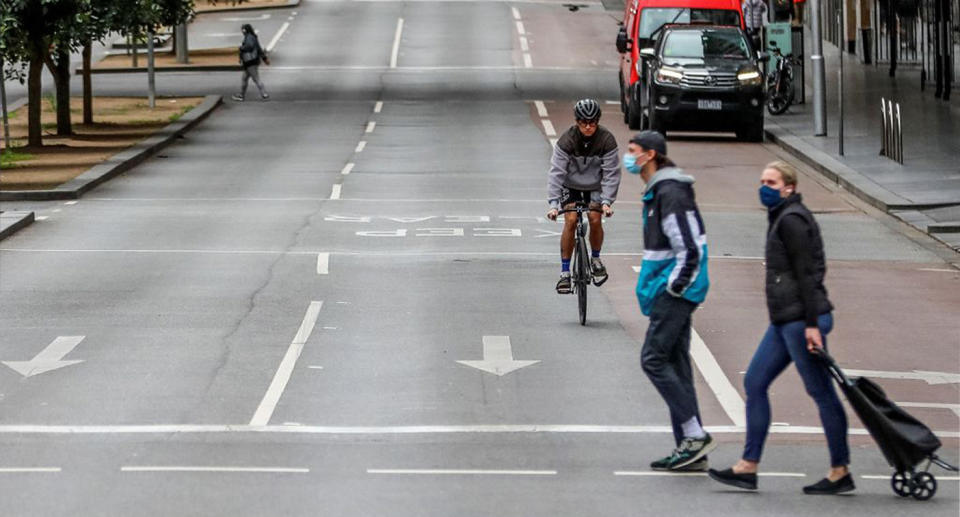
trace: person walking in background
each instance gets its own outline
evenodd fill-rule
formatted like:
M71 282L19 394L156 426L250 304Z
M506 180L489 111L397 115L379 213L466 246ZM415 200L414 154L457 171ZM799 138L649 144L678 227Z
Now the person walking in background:
M819 227L797 190L797 172L790 164L778 161L767 165L761 175L760 201L768 210L768 227L765 251L766 275L766 298L770 323L746 372L744 383L746 394L746 441L742 457L733 467L722 471L710 469L709 476L722 483L746 489L756 489L758 465L771 422L771 414L768 390L775 378L793 362L796 366L807 392L816 402L830 451L831 468L824 479L803 489L806 494L836 494L855 490L854 482L848 468L850 462L846 415L834 388L828 370L815 355L821 349L826 350L826 336L833 328L832 309L824 284L826 269L824 247Z
M762 51L761 40L761 31L767 19L767 14L768 8L765 0L744 0L741 6L748 35L755 51Z
M241 93L232 96L233 100L240 102L244 101L249 81L252 78L259 90L262 100L270 99L259 76L259 65L261 61L269 66L270 63L269 58L260 45L258 38L253 28L249 23L242 26L242 32L244 36L243 42L239 48L239 57L243 70L241 86Z
M799 26L803 25L804 21L804 9L806 0L793 0L793 24Z
M642 313L649 317L649 325L641 352L642 368L668 405L676 446L670 455L651 463L652 470L703 471L707 469L707 454L717 444L702 427L693 379L690 354L693 311L704 301L709 287L706 235L692 186L694 179L682 172L667 156L665 136L655 131L642 131L630 140L623 162L627 172L640 175L646 186L643 198L643 226L644 254L636 289L636 294Z

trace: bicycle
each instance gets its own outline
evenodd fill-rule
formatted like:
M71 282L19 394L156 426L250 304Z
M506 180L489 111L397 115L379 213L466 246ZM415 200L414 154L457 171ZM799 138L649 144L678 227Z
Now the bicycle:
M770 41L770 50L778 59L775 68L767 75L767 110L772 115L778 115L784 113L794 101L795 87L793 83L793 65L797 63L791 54L784 55L776 45L776 41Z
M577 220L574 251L571 264L571 274L572 292L576 294L578 298L579 321L582 326L586 325L587 298L587 286L594 280L590 260L590 253L588 248L583 214L588 211L603 213L601 209L591 208L585 203L577 202L573 208L560 210L558 215L570 212L577 212Z

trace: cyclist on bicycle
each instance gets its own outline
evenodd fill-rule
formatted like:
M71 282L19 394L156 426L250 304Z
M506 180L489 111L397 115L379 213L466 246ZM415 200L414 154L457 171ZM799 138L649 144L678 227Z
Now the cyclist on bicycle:
M561 206L565 209L573 208L578 202L587 204L592 209L602 209L603 215L609 217L613 215L612 205L616 198L621 178L618 147L614 136L605 128L598 125L601 114L600 104L592 99L582 99L575 104L574 111L576 123L562 135L554 147L548 179L548 202L551 208L546 215L550 220L556 220ZM571 290L570 264L574 246L577 217L576 212L566 212L564 219L564 227L561 239L561 276L555 290L560 294L569 294ZM600 286L605 282L608 276L600 257L604 236L600 212L588 212L591 254L591 268L595 285Z

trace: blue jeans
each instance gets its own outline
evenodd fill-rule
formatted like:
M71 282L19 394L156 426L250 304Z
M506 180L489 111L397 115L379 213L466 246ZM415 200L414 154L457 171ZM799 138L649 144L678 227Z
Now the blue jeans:
M806 349L805 322L801 320L779 325L770 324L753 357L745 376L747 431L743 460L759 462L771 422L770 404L768 394L769 385L792 361L796 366L807 392L816 402L828 444L832 466L844 466L849 464L849 450L847 442L847 432L848 426L844 410L834 388L832 379L825 365ZM834 325L831 313L825 313L819 316L817 323L826 348L826 337Z

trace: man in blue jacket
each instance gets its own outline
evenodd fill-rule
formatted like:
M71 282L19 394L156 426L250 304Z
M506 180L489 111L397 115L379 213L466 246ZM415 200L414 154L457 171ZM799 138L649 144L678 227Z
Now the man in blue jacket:
M692 313L704 300L709 287L706 236L692 186L694 179L684 174L666 155L666 141L659 132L644 131L631 138L623 162L627 171L641 176L646 185L643 210L644 255L636 289L637 297L643 314L649 317L649 325L641 353L642 368L668 405L677 446L671 454L650 464L653 470L708 470L706 454L716 446L716 442L702 428L694 385L690 356Z

